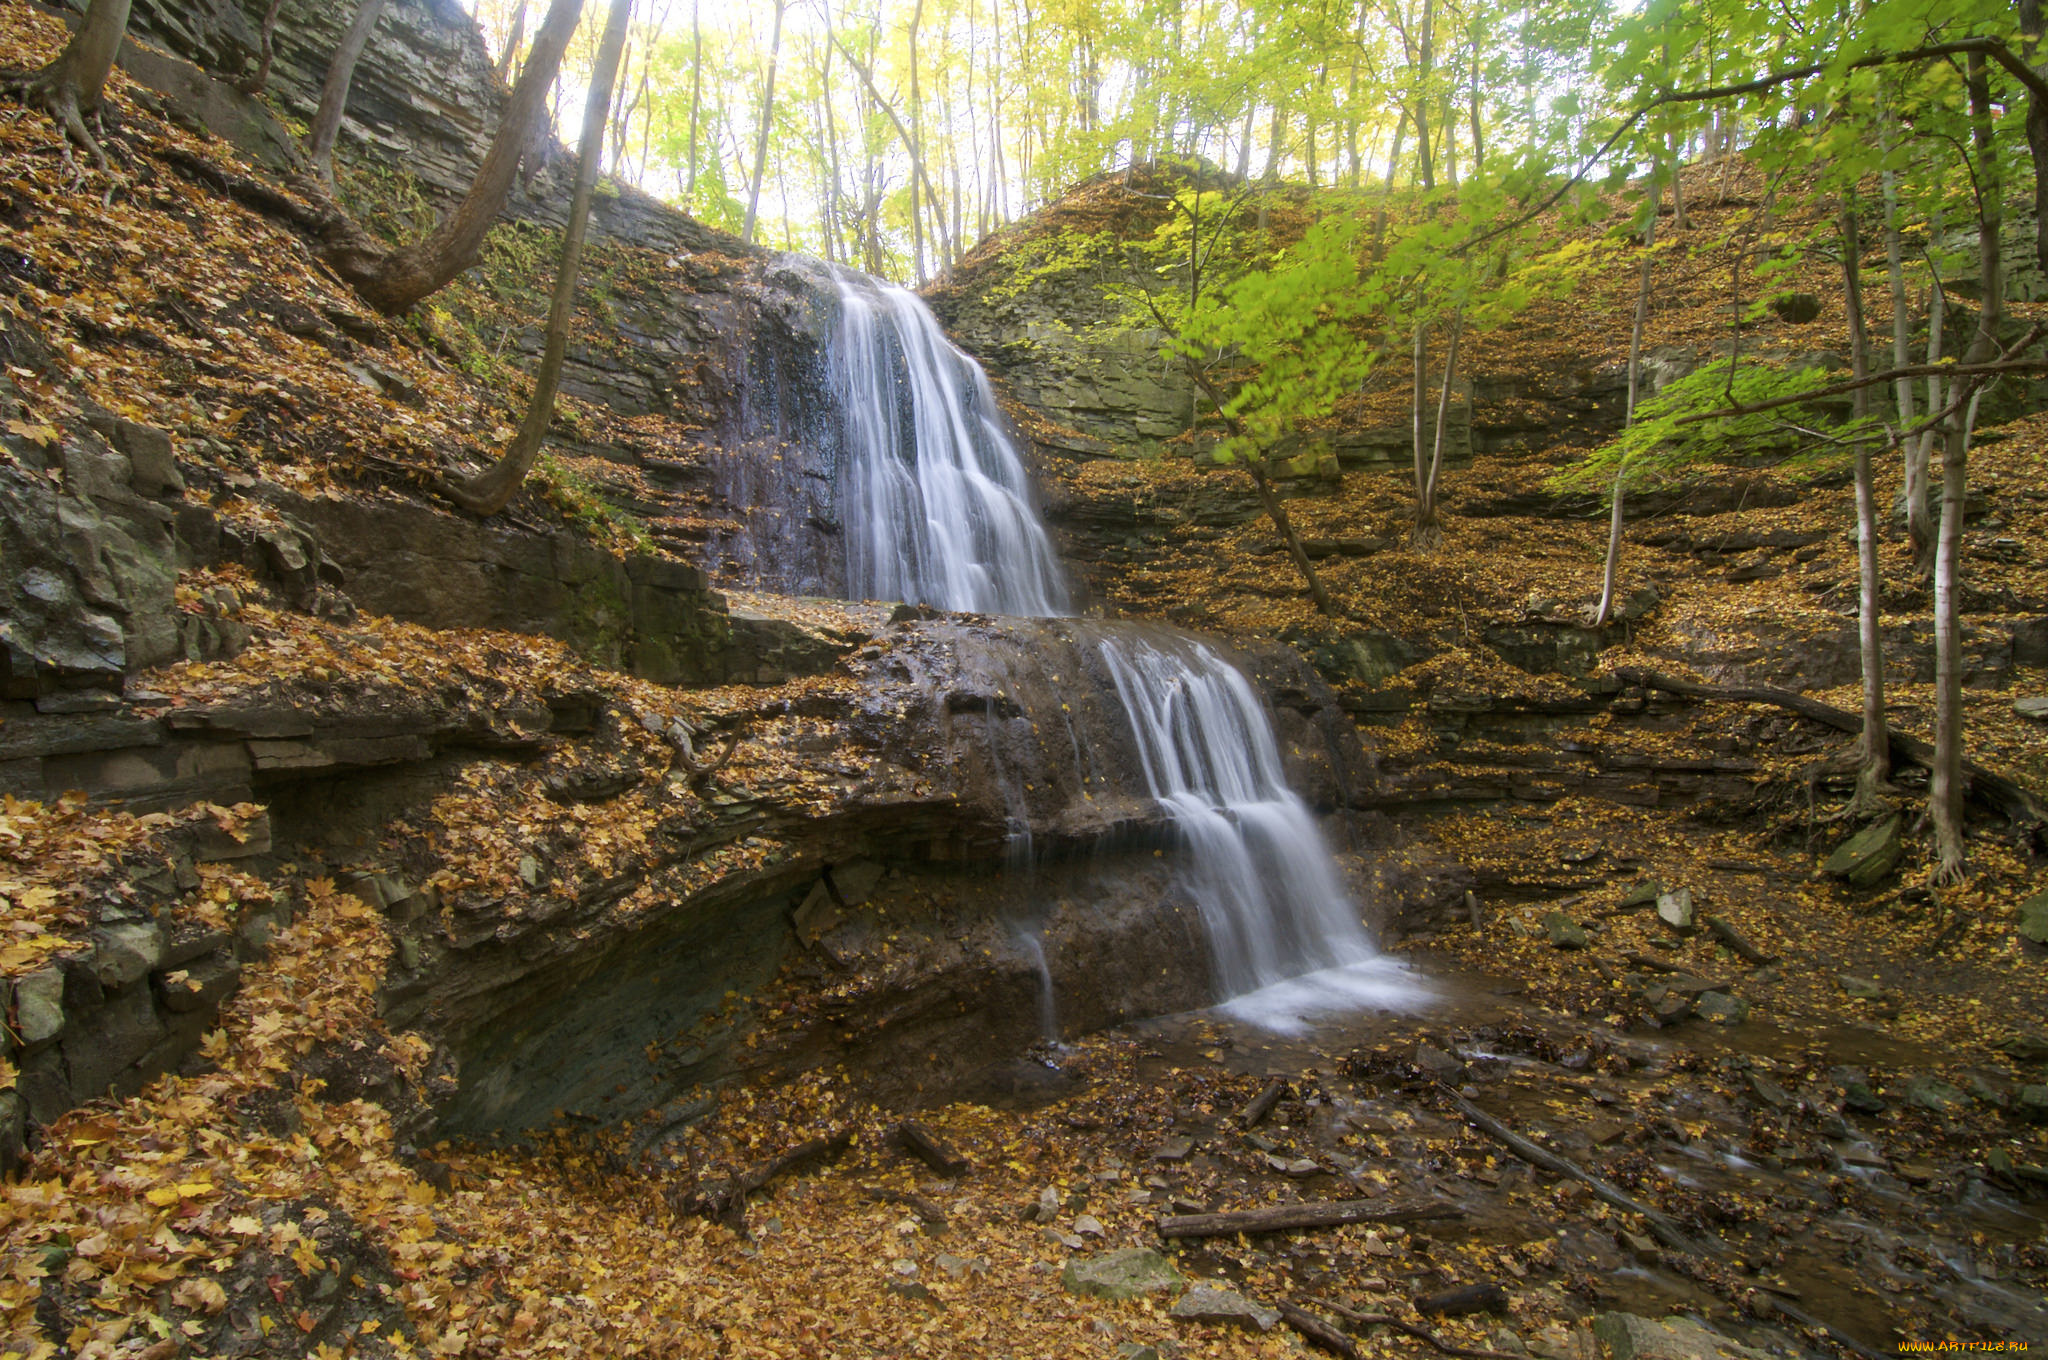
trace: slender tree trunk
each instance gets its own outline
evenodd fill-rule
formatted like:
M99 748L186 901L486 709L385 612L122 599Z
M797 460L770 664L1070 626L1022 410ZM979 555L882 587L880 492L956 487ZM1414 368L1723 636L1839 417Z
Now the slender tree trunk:
M1895 173L1888 169L1881 175L1885 220L1887 270L1893 325L1892 359L1894 368L1903 369L1910 363L1911 326L1903 268L1903 246L1899 221L1900 207ZM1911 378L1899 378L1895 383L1897 429L1904 431L1913 425L1915 403Z
M527 10L527 0L519 0L513 19L507 42L501 53L496 69L500 82L509 86L520 46L523 40Z
M1419 158L1418 171L1425 191L1435 188L1428 114L1429 86L1433 63L1433 56L1435 0L1425 0L1422 24L1414 117Z
M1857 783L1851 811L1858 816L1870 816L1885 807L1881 794L1890 777L1889 745L1885 709L1881 620L1881 590L1872 439L1863 431L1854 445L1855 498L1858 536L1859 596L1859 639L1862 676L1863 717ZM1869 345L1864 313L1860 265L1862 245L1856 200L1852 192L1843 208L1840 221L1846 308L1850 325L1852 374L1860 382L1869 372ZM1854 392L1854 418L1860 423L1869 416L1870 389L1859 385Z
M332 154L351 90L354 70L373 33L387 0L361 0L351 24L334 53L324 80L320 101L309 134L306 149L308 157L320 179L331 191L333 186Z
M494 466L465 483L443 485L443 491L465 509L482 516L498 512L508 504L536 463L545 441L565 354L569 328L575 309L581 255L587 227L590 203L603 153L606 126L633 0L612 0L588 92L569 216L547 326L545 347L529 409L516 438Z
M104 87L124 40L131 0L91 0L80 26L57 57L18 86L23 102L40 106L60 125L71 142L91 154L102 171L108 169L104 150L87 125L87 118L97 118Z
M1416 511L1414 529L1411 535L1411 546L1423 550L1433 549L1441 543L1443 536L1438 508L1440 482L1445 448L1451 395L1454 387L1464 320L1462 307L1454 312L1436 410L1431 452Z
M252 96L259 96L265 91L274 61L276 24L285 0L270 0L259 27L259 63L255 72L236 87L243 93Z
M483 241L507 200L522 158L540 120L566 48L582 13L582 0L552 0L499 127L463 201L420 243L391 251L337 211L322 246L325 258L365 301L384 314L399 314L438 290L475 262Z
M1618 465L1611 491L1610 525L1603 570L1602 593L1595 613L1594 627L1604 627L1611 621L1616 601L1619 557L1624 534L1624 498L1627 467L1625 462Z
M683 206L686 212L694 208L694 194L698 171L700 128L702 101L703 56L701 30L701 0L692 0L692 75L690 112L687 144L688 176L684 191Z
M928 184L922 143L921 106L918 73L918 32L924 9L924 0L916 0L908 27L908 49L911 83L909 107L909 128L905 141L906 149L913 162L913 177L909 187L916 281L921 284L927 276L923 213L920 201L920 182ZM926 193L936 207L936 196Z
M1660 208L1659 185L1653 176L1648 201L1648 215L1642 235L1643 259L1639 277L1639 287L1632 328L1627 373L1627 390L1625 412L1625 425L1631 425L1640 399L1641 356L1654 269L1654 250L1656 229Z
M1933 572L1938 533L1932 509L1931 476L1932 450L1942 437L1940 430L1929 429L1906 451L1903 489L1907 519L1907 530L1917 577L1924 582ZM1930 296L1928 318L1927 364L1938 364L1944 355L1947 324L1947 294L1930 258ZM1929 417L1945 407L1943 380L1937 373L1927 379L1926 399ZM1930 214L1929 238L1939 239L1944 227L1939 209Z
M764 181L768 145L773 113L774 89L779 59L779 47L786 0L777 0L774 10L771 45L759 120L747 209L741 238L744 245L753 243L760 193Z
M1335 615L1335 607L1311 561L1282 501L1271 486L1262 461L1248 461L1248 468L1263 509L1281 535L1318 611L1326 615Z
M1935 759L1930 790L1930 812L1934 825L1937 859L1934 877L1941 884L1960 880L1966 855L1964 823L1963 725L1960 642L1960 557L1968 489L1967 470L1970 417L1959 411L1950 418L1945 431L1942 502L1935 577L1936 704ZM1983 363L1995 355L2003 307L2002 229L2002 175L1993 138L1990 90L1985 58L1973 52L1967 59L1966 78L1978 175L1978 231L1982 293L1978 329L1964 355L1964 364Z

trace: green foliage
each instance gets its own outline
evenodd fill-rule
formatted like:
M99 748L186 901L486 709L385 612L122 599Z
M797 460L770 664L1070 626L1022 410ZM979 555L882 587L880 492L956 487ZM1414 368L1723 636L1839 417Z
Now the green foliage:
M1621 472L1624 488L1683 479L1704 466L1779 455L1807 438L1787 423L1796 419L1797 406L1697 421L1692 417L1794 396L1827 384L1830 375L1818 367L1724 359L1701 367L1638 404L1636 421L1621 435L1549 481L1556 491L1608 490ZM1852 431L1845 424L1832 433L1845 436Z
M643 521L609 501L590 480L551 453L541 453L528 484L570 521L600 540L621 541L631 552L652 553L656 547ZM572 411L558 408L556 420L573 424Z

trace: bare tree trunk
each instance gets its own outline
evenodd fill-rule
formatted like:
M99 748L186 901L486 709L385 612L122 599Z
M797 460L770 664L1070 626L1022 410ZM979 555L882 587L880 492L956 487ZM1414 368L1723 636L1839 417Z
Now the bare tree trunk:
M285 0L270 0L259 28L259 63L256 71L236 87L245 95L258 96L264 92L274 61L276 24Z
M1454 313L1437 404L1431 454L1418 501L1410 546L1424 550L1433 549L1441 543L1443 536L1437 506L1451 393L1454 386L1464 321L1462 306Z
M702 88L703 61L701 31L701 0L692 0L692 78L690 116L688 139L688 174L684 192L684 208L687 212L694 207L694 191L697 178Z
M1897 181L1894 172L1888 169L1882 172L1881 180L1885 213L1885 231L1888 279L1893 323L1892 359L1895 368L1903 369L1910 363L1911 327L1903 269L1903 247L1899 222L1899 207ZM1900 378L1895 383L1897 428L1902 431L1912 428L1915 403L1911 378Z
M406 248L390 250L337 211L322 249L329 263L372 306L386 314L399 314L438 290L476 261L482 242L504 206L529 141L543 113L564 52L582 13L583 0L552 0L492 142L465 198L425 239Z
M71 142L92 155L102 172L109 168L104 150L87 125L87 119L97 119L104 85L124 40L131 0L91 0L80 27L55 59L20 83L16 90L23 102L41 107L57 122Z
M520 45L523 41L527 9L527 0L519 0L505 47L502 51L496 70L501 83L510 84Z
M776 0L772 30L771 46L758 127L752 176L742 235L743 244L753 244L759 197L764 179L769 136L771 128L775 82L779 57L779 48L786 0Z
M1966 856L1964 829L1963 717L1961 687L1959 567L1968 485L1969 415L1959 411L1951 415L1945 430L1942 502L1935 571L1936 710L1935 748L1929 804L1938 855L1933 877L1938 884L1959 881ZM1989 84L1984 57L1973 52L1967 59L1966 78L1977 164L1981 301L1978 328L1964 356L1964 364L1984 363L1996 353L2004 287L2000 233L2002 225L2002 176L1993 139Z
M479 515L496 513L507 505L537 462L552 415L571 321L575 310L580 260L587 227L590 202L603 153L606 128L633 0L612 0L588 92L569 216L547 327L545 347L528 413L513 443L490 469L464 483L443 485L443 491L461 507Z
M351 24L333 55L323 84L320 102L309 133L306 151L315 171L331 193L333 186L332 155L351 89L354 70L375 29L387 0L361 0Z
M1603 569L1602 593L1595 613L1594 627L1605 627L1611 620L1615 603L1620 549L1623 541L1626 466L1625 462L1617 468L1611 492L1611 504L1609 534Z
M1881 590L1872 442L1867 433L1860 433L1854 447L1855 498L1858 535L1859 595L1859 644L1862 675L1862 725L1857 783L1851 809L1853 816L1871 816L1886 806L1881 795L1890 775L1889 746L1885 709L1882 639L1880 623ZM1859 382L1869 373L1867 329L1864 316L1860 261L1862 246L1856 201L1852 192L1843 208L1840 221L1846 308L1850 325L1852 374ZM1860 423L1869 415L1870 389L1860 385L1853 391L1854 417Z

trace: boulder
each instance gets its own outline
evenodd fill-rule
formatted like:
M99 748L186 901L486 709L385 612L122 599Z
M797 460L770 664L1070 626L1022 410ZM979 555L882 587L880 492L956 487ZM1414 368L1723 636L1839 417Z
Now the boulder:
M1747 1000L1723 991L1709 991L1701 994L1696 1001L1694 1013L1712 1023L1733 1026L1743 1023L1749 1016L1751 1005Z
M1551 944L1560 950L1582 950L1587 948L1590 942L1586 930L1564 912L1555 910L1546 915L1544 922Z
M1626 1313L1605 1313L1594 1319L1593 1334L1604 1346L1611 1360L1764 1360L1764 1353L1739 1343L1693 1319L1680 1316L1652 1319Z
M1852 837L1837 849L1824 864L1823 872L1859 888L1872 888L1894 870L1903 855L1903 826L1901 817L1895 814L1874 823Z
M1113 1252L1099 1257L1070 1258L1062 1274L1062 1285L1070 1293L1119 1301L1135 1299L1149 1294L1178 1292L1183 1286L1182 1278L1165 1256L1151 1249L1135 1248Z
M1261 1305L1235 1291L1199 1283L1188 1290L1172 1307L1169 1314L1179 1321L1232 1326L1260 1332L1270 1331L1280 1320L1279 1311Z
M24 1049L32 1049L56 1039L62 1032L65 1022L63 1003L65 981L62 967L51 965L16 980L14 985L17 1036Z
M2044 890L2023 902L2018 911L2018 931L2021 936L2037 943L2048 944L2048 890Z
M1690 935L1695 928L1695 904L1690 890L1685 887L1659 894L1656 905L1656 914L1661 924L1679 935Z
M2048 696L2035 696L2017 699L2012 704L2013 711L2017 716L2034 721L2048 722Z

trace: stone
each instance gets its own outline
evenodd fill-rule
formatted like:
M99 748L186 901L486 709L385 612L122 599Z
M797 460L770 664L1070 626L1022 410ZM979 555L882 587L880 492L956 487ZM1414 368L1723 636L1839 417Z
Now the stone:
M1062 1286L1070 1293L1126 1302L1153 1293L1178 1292L1183 1286L1182 1278L1168 1259L1158 1252L1147 1248L1133 1248L1114 1252L1098 1257L1069 1259L1062 1273Z
M1969 1098L1959 1089L1932 1076L1922 1075L1909 1080L1906 1087L1906 1098L1910 1104L1936 1114L1942 1114L1966 1105Z
M2048 1122L2048 1085L2030 1084L2021 1088L2014 1102L2014 1112L2033 1122Z
M1690 935L1695 928L1695 906L1691 891L1687 887L1659 894L1656 905L1656 914L1660 923L1677 934Z
M1170 1309L1170 1316L1180 1321L1233 1326L1260 1332L1268 1332L1281 1321L1279 1311L1261 1305L1235 1291L1198 1283L1180 1297Z
M1654 905L1663 894L1663 887L1654 880L1644 880L1631 886L1617 903L1617 910L1629 910Z
M1551 945L1559 950L1582 950L1587 948L1590 942L1586 930L1564 912L1555 910L1545 914L1544 923Z
M1465 1064L1457 1058L1443 1050L1427 1044L1418 1044L1415 1055L1416 1066L1429 1075L1439 1080L1453 1080L1463 1073Z
M1867 889L1873 887L1891 873L1904 854L1902 818L1895 814L1882 819L1854 835L1835 851L1823 865L1823 873L1844 880L1853 886Z
M1086 1237L1103 1238L1106 1234L1106 1229L1099 1219L1091 1215L1083 1214L1074 1219L1073 1230L1076 1234Z
M159 999L165 1010L174 1014L187 1014L205 1010L216 1005L235 990L239 983L241 965L230 953L195 961L187 966L159 975L157 985Z
M1156 1347L1136 1343L1126 1342L1119 1345L1116 1354L1118 1360L1161 1360L1161 1355Z
M1152 1154L1154 1159L1170 1163L1184 1161L1193 1150L1194 1140L1186 1135L1174 1135L1161 1142Z
M16 1029L23 1048L27 1050L48 1044L61 1034L65 1025L63 1002L65 979L61 967L49 966L17 979L15 983Z
M1752 1006L1747 1000L1722 991L1715 990L1702 993L1695 1002L1694 1013L1712 1023L1730 1026L1740 1025L1748 1018Z
M1837 975L1837 979L1843 990L1852 998L1863 1000L1880 1000L1884 995L1884 990L1879 983L1844 973Z
M160 926L153 923L125 923L103 927L94 937L93 963L95 974L103 986L111 988L125 987L143 978L159 964L164 950L164 934Z
M2048 944L2048 891L2043 891L2029 898L2021 904L2018 913L2018 931L2021 936L2036 943Z
M2014 700L2012 707L2013 713L2022 718L2039 722L2048 722L2048 696L2032 696Z
M531 855L523 855L518 862L518 877L528 888L537 888L542 880L542 872L540 863L537 858Z
M1803 292L1791 292L1774 297L1768 305L1775 316L1791 325L1805 325L1819 318L1822 310L1821 301L1815 294ZM1621 1356L1616 1360L1625 1360Z
M876 861L862 860L832 867L830 871L833 886L837 889L839 902L848 908L857 907L865 903L872 894L885 873L885 867Z
M1604 1345L1611 1360L1766 1360L1763 1352L1744 1346L1691 1318L1677 1316L1657 1320L1619 1312L1598 1315L1593 1322L1593 1335Z

